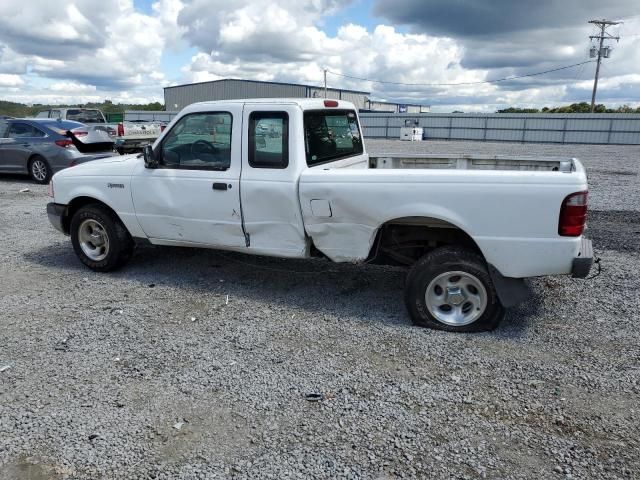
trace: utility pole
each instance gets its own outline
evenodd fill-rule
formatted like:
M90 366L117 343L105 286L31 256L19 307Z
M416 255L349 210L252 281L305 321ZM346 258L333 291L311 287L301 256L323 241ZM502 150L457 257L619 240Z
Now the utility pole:
M600 34L588 37L592 40L596 39L599 40L599 47L597 53L597 63L594 82L591 103L591 113L594 112L597 88L601 61L604 53L605 58L609 58L609 53L608 46L605 54L604 49L604 40L607 39L619 41L619 37L610 35L606 31L609 26L616 25L620 23L606 20L592 20L588 22L597 26L600 28Z
M328 98L327 95L327 69L324 69L324 97L325 99Z

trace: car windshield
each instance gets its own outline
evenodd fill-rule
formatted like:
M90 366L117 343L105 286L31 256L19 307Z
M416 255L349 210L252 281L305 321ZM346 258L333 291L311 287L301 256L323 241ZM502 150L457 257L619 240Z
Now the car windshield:
M83 123L106 123L100 111L93 109L69 109L66 116L67 120L72 120L77 121Z
M306 111L304 117L306 158L308 166L316 165L338 159L361 154L363 150L363 145L355 111L341 110L320 110L318 111Z

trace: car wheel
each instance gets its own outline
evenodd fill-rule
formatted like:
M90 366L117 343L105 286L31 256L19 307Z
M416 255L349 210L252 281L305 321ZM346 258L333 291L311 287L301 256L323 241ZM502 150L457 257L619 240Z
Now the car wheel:
M70 231L72 243L75 253L84 264L94 271L105 272L112 271L124 265L129 259L133 252L134 243L129 233L118 217L108 209L100 205L92 204L81 208L75 213L71 221Z
M52 175L51 167L49 165L46 159L42 156L36 155L30 161L28 166L31 179L36 183L41 184L47 184L49 181Z
M405 302L414 324L425 327L454 332L470 332L487 331L496 328L504 316L505 311L499 299L483 258L471 250L460 247L443 247L434 250L423 257L416 263L408 275L405 290Z

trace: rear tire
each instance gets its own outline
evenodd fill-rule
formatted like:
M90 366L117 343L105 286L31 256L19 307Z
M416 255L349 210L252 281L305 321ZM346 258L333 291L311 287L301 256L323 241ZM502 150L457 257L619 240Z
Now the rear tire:
M461 247L451 246L435 249L420 259L408 274L405 287L405 303L414 324L424 327L453 332L469 332L490 331L497 327L504 316L505 310L499 300L484 259L473 251Z
M45 158L39 155L34 155L30 160L28 164L28 168L30 177L35 183L40 184L46 184L50 181L52 174L52 170L49 164Z
M110 210L100 204L92 204L80 208L71 219L70 231L73 248L80 261L94 271L105 272L116 270L125 264L132 257L134 243L129 233L118 217Z

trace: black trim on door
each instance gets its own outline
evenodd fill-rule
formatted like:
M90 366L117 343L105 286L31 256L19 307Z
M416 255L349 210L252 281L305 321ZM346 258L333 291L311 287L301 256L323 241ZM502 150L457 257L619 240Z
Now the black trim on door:
M289 164L289 116L287 112L281 111L254 111L249 115L248 142L249 147L248 158L249 165L253 168L282 169L286 169ZM256 160L256 134L255 129L257 121L262 119L282 119L282 163L276 165L272 164L263 164Z

